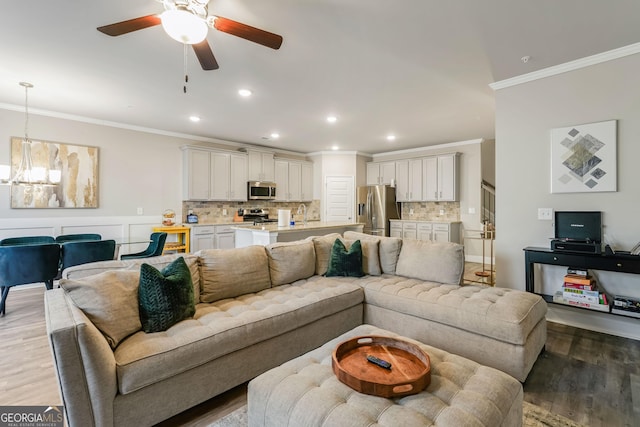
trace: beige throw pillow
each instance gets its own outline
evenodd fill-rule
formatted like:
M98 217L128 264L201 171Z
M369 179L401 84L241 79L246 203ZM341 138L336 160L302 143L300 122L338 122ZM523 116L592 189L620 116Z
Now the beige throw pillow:
M382 274L379 257L379 241L371 240L360 240L362 251L362 264L364 275L380 275ZM348 250L356 240L340 238Z
M141 263L146 263L160 270L164 269L168 265L180 257L183 257L191 273L194 291L194 301L196 304L200 301L199 297L200 293L200 286L198 256L194 254L190 255L180 254L174 254L155 257L125 260L121 260L105 261L75 266L65 269L63 277L70 279L78 279L98 274L106 271L117 270L132 270L139 271Z
M345 231L344 235L345 239L368 241L379 241L379 260L382 273L389 274L396 274L396 267L401 248L403 244L403 240L399 238L393 237L376 236L352 231Z
M313 241L316 256L315 265L315 275L322 275L326 274L328 267L332 247L336 239L341 237L341 235L337 233L333 233L323 236L312 236L306 239Z
M339 233L333 233L322 236L314 236L307 239L313 241L316 255L316 275L322 275L326 274L329 264L332 247L336 239L340 239L348 250L353 242L357 240L361 240L363 259L363 270L365 274L372 275L381 275L381 270L379 252L379 242L375 239L343 238ZM364 236L373 237L375 236L365 235Z
M402 247L397 264L396 274L402 276L440 283L457 285L461 283L464 270L464 247L458 243L424 241L409 239L403 241Z
M269 260L269 267L272 286L276 286L293 283L298 280L305 279L314 275L316 267L316 261L314 243L308 240L274 243L265 247Z
M139 318L138 297L139 271L129 270L114 270L104 272L93 276L80 279L62 279L59 286L64 289L77 307L79 307L102 333L114 350L122 340L143 328Z
M201 287L201 295L200 300L207 303L257 292L271 287L270 275L267 255L264 246L249 246L249 247L230 249L211 249L200 251L201 263L200 277Z

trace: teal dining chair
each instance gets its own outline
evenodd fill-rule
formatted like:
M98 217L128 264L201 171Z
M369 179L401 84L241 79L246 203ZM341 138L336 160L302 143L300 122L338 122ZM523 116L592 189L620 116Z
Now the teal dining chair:
M151 234L150 239L151 241L148 246L144 251L136 253L122 255L120 258L122 260L131 259L146 258L158 256L162 254L166 240L167 236L167 232L155 232Z
M116 246L115 240L100 240L98 241L74 241L61 244L61 272L70 267L77 265L100 261L113 260L114 258Z
M26 236L22 237L13 237L7 238L0 240L0 246L26 245L43 244L55 243L55 239L51 236Z
M54 279L58 273L58 266L60 255L60 245L53 243L44 244L0 246L0 291L1 295L0 304L0 316L4 316L5 312L5 306L9 291L11 287L19 285L44 282L47 289L52 289Z
M83 233L79 234L70 234L60 235L55 238L56 243L63 243L71 241L93 241L102 240L102 236L100 234L92 233Z

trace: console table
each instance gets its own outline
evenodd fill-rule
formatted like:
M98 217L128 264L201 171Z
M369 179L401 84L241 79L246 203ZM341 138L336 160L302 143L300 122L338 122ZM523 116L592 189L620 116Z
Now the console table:
M612 255L600 254L593 254L569 253L555 252L548 248L534 247L524 247L525 257L526 292L534 293L534 264L542 264L563 266L587 269L627 273L640 274L640 256L617 254ZM553 295L541 295L547 302L552 302Z

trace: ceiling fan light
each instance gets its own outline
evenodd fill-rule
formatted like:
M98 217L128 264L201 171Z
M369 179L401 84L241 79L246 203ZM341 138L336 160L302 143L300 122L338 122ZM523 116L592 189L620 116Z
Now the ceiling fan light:
M163 28L168 35L175 40L187 44L196 44L201 42L206 38L208 30L207 24L197 16L188 11L180 9L174 10L167 10L160 15Z

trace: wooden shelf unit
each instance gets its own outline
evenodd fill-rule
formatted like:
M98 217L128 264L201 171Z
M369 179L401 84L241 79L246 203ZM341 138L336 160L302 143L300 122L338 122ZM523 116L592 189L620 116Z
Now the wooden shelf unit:
M627 254L619 254L609 255L605 254L571 253L555 252L548 248L532 247L524 247L525 259L525 280L527 292L536 293L534 287L535 282L534 271L535 273L534 264L541 264L579 268L623 273L640 274L640 256L634 256ZM616 316L625 316L624 314L620 314L589 309L572 305L560 304L561 305L589 311L603 313ZM553 295L543 294L537 293L550 303L559 304L553 302Z
M154 227L152 232L165 232L169 235L176 234L176 240L174 241L169 240L169 236L167 236L167 241L163 250L163 254L175 251L175 252L190 253L190 228L182 226L162 226L160 227Z

